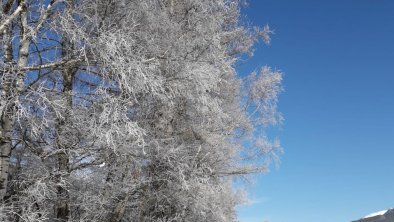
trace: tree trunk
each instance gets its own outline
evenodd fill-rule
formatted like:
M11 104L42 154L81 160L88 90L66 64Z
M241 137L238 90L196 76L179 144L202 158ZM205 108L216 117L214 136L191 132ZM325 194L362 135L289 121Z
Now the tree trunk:
M12 132L12 120L7 112L5 112L9 109L5 109L1 118L1 122L0 131L1 135L0 142L0 200L3 200L6 194L7 190L8 177L9 165L11 150L12 144L11 140Z
M13 75L17 75L17 73L8 73L7 71L2 73L3 83L3 87L0 92L0 201L4 200L7 192L8 179L9 169L9 165L12 147L12 137L13 125L12 110L14 105L14 101L11 101L18 95L11 95L11 88L14 87L12 81ZM9 22L14 18L10 18L10 20L7 24L3 23L2 27L1 32L3 32L4 44L4 60L5 64L11 64L13 59L12 50L12 39L11 35L12 29L12 24ZM25 13L25 8L24 1L21 1L17 9L13 14ZM8 14L11 7L13 1L8 1L6 5L3 10L3 14ZM19 60L18 63L19 66Z
M124 215L126 207L126 204L129 200L129 195L126 195L126 197L124 197L124 199L117 203L117 204L109 220L109 222L117 222L121 221Z
M59 140L63 130L65 123L69 123L70 113L73 107L73 102L72 97L74 77L78 69L74 67L69 67L62 71L63 83L63 93L66 107L64 115L64 119L58 121L57 132L58 136L57 140L57 144L59 149L63 149L63 152L59 153L58 158L58 171L60 175L59 179L68 180L67 178L70 171L69 164L70 166L69 152L69 148L64 142ZM70 196L68 190L60 184L57 188L57 194L58 198L56 206L56 216L58 220L63 221L68 221L70 211L69 207ZM73 47L67 44L67 40L63 40L62 45L62 57L66 57L66 53L67 47Z
M60 221L68 221L69 217L69 211L70 213L69 206L69 193L67 189L61 185L57 185L57 193L56 214L56 218ZM68 155L67 153L63 153L58 155L58 162L59 180L61 180L68 173L69 169L69 160Z

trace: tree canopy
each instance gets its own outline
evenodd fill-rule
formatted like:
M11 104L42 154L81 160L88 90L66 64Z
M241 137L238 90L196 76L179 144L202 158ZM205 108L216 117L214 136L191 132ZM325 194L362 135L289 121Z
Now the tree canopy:
M281 119L276 109L277 98L281 88L281 73L266 66L248 76L238 76L236 66L242 55L253 53L253 45L260 39L269 42L271 32L268 27L259 28L246 26L240 16L240 0L18 0L0 0L0 7L0 212L0 221L139 221L236 221L235 206L242 202L242 196L233 186L233 179L239 176L265 171L270 160L275 159L280 151L279 142L269 140L263 132L267 126L277 124Z

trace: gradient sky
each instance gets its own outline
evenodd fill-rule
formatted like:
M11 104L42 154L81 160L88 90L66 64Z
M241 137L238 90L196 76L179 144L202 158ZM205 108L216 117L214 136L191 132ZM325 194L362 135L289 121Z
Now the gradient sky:
M245 13L252 24L261 26L268 24L276 31L270 45L258 44L254 57L239 67L240 74L245 74L267 64L285 73L283 83L285 91L280 97L279 108L285 118L284 124L275 133L280 139L285 151L278 168L272 168L270 173L256 177L256 183L249 188L252 204L238 208L241 222L262 222L266 220L270 222L349 222L360 218L372 212L394 207L394 15L394 0L250 0Z

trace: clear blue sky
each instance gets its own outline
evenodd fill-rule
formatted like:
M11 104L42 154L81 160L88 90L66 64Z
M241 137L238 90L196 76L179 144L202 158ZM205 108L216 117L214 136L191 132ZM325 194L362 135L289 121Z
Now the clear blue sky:
M276 134L280 138L285 151L278 168L265 175L257 177L255 186L250 187L250 196L254 204L239 208L239 217L242 222L262 222L266 220L273 222L350 222L372 212L394 207L394 15L394 0L388 0L249 0L249 7L246 11L249 21L256 25L269 24L275 31L271 45L259 44L254 57L238 68L241 73L246 73L266 64L285 72L283 85L286 91L280 97L279 108L286 120Z

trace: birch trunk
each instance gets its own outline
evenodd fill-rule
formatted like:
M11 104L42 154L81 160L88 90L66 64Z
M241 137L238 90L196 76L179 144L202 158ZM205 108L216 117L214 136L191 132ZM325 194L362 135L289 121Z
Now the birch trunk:
M11 144L12 132L12 120L9 115L6 111L9 109L5 109L2 116L1 121L1 126L0 131L1 135L0 142L0 199L3 200L7 192L8 175L9 169L9 165L12 143Z
M3 78L3 88L0 92L0 200L3 200L5 198L7 191L9 169L9 165L12 147L12 128L13 124L12 111L14 104L15 95L11 95L11 89L13 86L11 79L14 78L10 75L15 75L15 73L11 73L5 72ZM12 60L12 50L11 21L20 13L25 15L21 19L26 18L25 7L25 2L21 1L19 5L13 14L2 24L0 29L3 34L4 42L5 42L4 49L5 52L4 57L4 64L11 64ZM10 9L12 1L9 1L3 11L6 15ZM23 61L27 61L27 54L25 60Z

